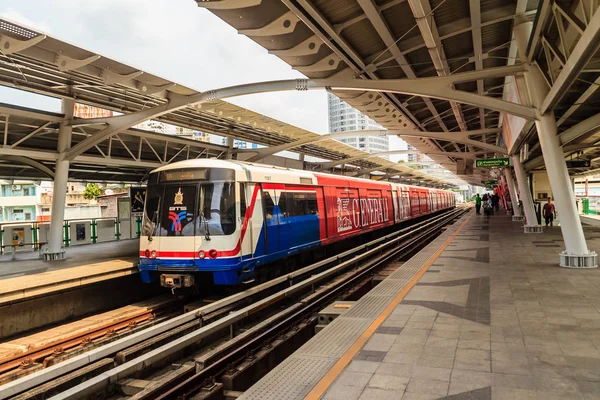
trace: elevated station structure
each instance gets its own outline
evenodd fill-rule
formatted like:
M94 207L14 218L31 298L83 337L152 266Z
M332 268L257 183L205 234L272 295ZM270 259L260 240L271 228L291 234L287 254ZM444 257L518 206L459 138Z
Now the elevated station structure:
M52 113L0 103L2 142L0 149L0 176L11 179L15 177L55 180L48 258L61 258L62 214L65 203L66 187L68 179L98 181L141 182L150 170L171 162L204 157L248 159L237 155L233 148L234 138L268 146L279 146L302 140L293 151L327 161L354 158L352 171L362 168L382 172L398 180L426 186L444 187L448 185L446 181L397 164L379 157L363 159L364 152L347 145L220 100L210 92L203 93L51 37L45 34L6 20L0 20L0 85L62 99L61 113ZM223 146L135 129L136 125L150 119L227 137L229 145ZM114 117L84 119L72 116L75 102L114 111ZM272 160L266 155L260 161L267 162ZM292 165L302 168L304 161Z
M560 265L572 267L597 266L596 254L588 250L579 219L565 158L575 155L596 162L599 118L593 105L600 74L597 53L600 42L600 15L597 2L585 0L521 0L491 2L476 0L437 1L431 0L210 0L197 2L309 78L298 89L326 88L390 130L425 132L406 137L407 142L423 152L434 150L433 159L450 168L455 163L460 170L471 163L468 159L510 156L514 170L506 172L504 178L515 199L515 176L526 219L525 232L540 232L527 183L527 173L534 168L546 168L561 221L566 250L561 254ZM271 82L253 85L251 90L288 90L289 84ZM225 91L239 93L248 87ZM517 208L516 220L522 219ZM492 151L490 145L502 148Z

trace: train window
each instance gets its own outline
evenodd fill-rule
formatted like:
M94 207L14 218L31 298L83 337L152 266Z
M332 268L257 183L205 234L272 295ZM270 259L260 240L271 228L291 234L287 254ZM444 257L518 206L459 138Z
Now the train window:
M301 216L306 215L313 215L318 213L318 209L316 193L312 192L305 192L301 193L293 192L281 192L279 202L279 206L282 212L285 217Z
M158 223L159 214L160 202L163 192L163 186L158 186L152 185L148 186L145 206L144 211L144 218L142 236L152 236Z
M242 183L240 183L240 215L242 219L245 217L246 213L247 206L246 199L245 185Z
M312 192L308 192L306 195L307 213L309 215L317 215L318 213L318 205L316 193Z
M235 232L236 227L235 210L235 184L230 182L217 182L213 183L200 185L199 208L199 217L197 221L197 235L229 235Z
M161 211L159 231L159 236L194 236L194 220L196 216L195 209L197 186L167 186L164 190L163 201L161 207Z
M275 205L269 193L270 192L264 191L263 194L263 204L265 212L265 218L270 220L272 217L274 213L274 209Z

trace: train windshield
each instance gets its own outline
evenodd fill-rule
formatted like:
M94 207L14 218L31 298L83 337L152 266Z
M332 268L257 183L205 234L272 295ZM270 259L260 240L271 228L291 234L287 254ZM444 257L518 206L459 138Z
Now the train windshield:
M144 217L143 236L192 236L196 235L209 236L229 235L235 232L235 186L233 182L211 182L198 185L152 185L148 186Z
M229 235L235 232L235 184L232 182L214 182L200 185L199 208L199 217L196 224L196 235L203 235L207 236L218 235Z

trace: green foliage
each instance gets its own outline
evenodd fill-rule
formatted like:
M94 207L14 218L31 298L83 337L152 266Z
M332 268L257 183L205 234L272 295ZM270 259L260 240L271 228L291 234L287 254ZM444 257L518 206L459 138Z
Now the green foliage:
M87 184L84 191L83 196L85 199L90 200L94 199L101 194L100 188L94 183L91 183Z

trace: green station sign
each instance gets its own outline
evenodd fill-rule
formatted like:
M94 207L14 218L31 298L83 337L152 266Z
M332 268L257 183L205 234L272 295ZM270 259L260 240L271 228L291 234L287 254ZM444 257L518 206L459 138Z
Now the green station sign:
M510 164L509 158L495 158L493 159L477 159L476 162L476 167L479 168L502 167L508 167Z
M498 181L496 180L490 180L482 182L487 186L489 186L498 185Z

